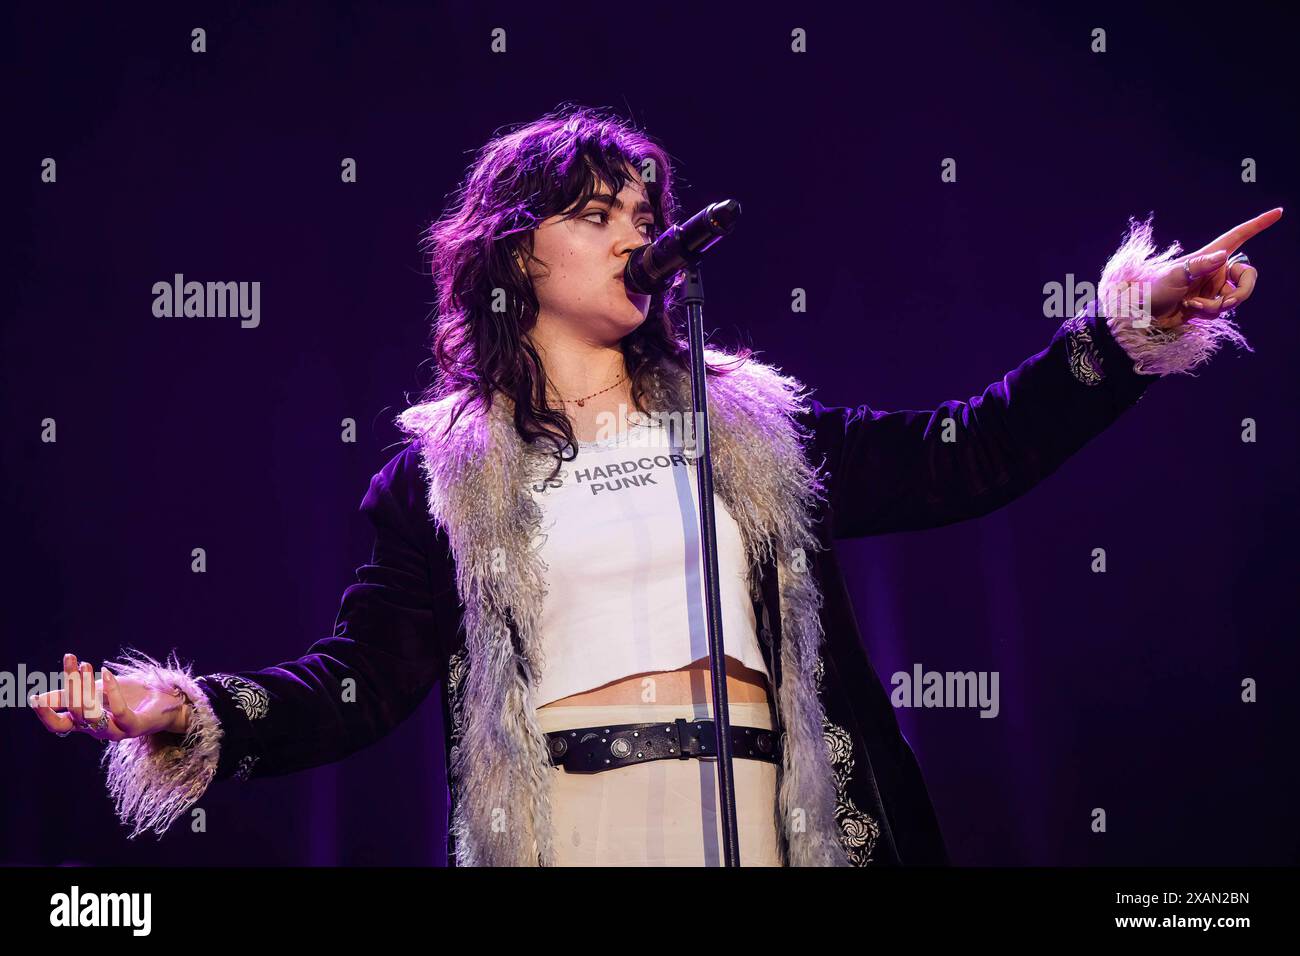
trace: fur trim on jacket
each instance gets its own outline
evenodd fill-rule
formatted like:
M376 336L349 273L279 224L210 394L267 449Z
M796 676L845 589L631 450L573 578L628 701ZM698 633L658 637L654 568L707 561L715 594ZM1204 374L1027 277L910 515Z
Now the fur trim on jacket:
M463 739L450 768L459 794L452 825L460 865L549 865L554 861L549 796L552 766L535 714L534 691L543 666L539 620L545 588L544 570L534 549L542 514L526 489L549 469L553 452L524 446L505 402L495 401L485 414L469 408L447 431L455 395L407 409L398 419L399 426L418 440L429 484L429 513L446 532L456 560L457 587L463 607L469 670L466 678ZM710 443L716 492L739 526L751 570L765 558L776 558L782 611L781 684L775 691L785 741L777 796L789 866L847 865L835 817L835 788L814 672L823 635L819 614L822 598L807 559L820 546L812 529L814 504L825 492L818 470L808 460L806 441L793 416L807 409L804 385L751 358L727 375L709 376ZM691 410L690 381L686 372L668 365L650 377L650 411L666 422L688 422ZM726 353L705 350L710 366L728 359ZM690 429L680 430L690 449Z

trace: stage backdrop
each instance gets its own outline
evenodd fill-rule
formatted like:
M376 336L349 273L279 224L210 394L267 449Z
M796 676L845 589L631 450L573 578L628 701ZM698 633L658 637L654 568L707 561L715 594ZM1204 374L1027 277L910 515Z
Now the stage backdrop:
M1275 205L1288 214L1250 247L1261 287L1239 316L1254 353L1226 349L1196 376L1156 382L1142 402L1029 495L986 518L935 531L846 542L847 571L870 654L883 681L911 669L998 672L1000 709L899 709L898 717L921 762L958 864L1240 864L1296 862L1294 739L1297 723L1297 213L1293 35L1264 7L1211 24L1178 7L1143 12L1128 4L1078 14L969 4L831 7L712 4L626 9L603 4L458 4L6 5L6 284L1 350L4 671L56 671L66 650L98 665L129 644L160 656L174 648L200 672L259 668L295 657L331 630L341 593L370 552L370 529L357 510L371 475L398 449L392 419L429 380L427 326L433 292L418 243L477 149L499 126L535 118L563 101L615 108L647 127L678 160L686 211L729 196L743 202L744 222L706 266L709 332L813 384L821 402L901 410L972 397L1048 342L1061 319L1045 315L1045 284L1094 282L1132 217L1154 212L1156 241L1193 247ZM0 861L10 864L441 864L444 860L445 785L437 692L390 737L342 763L288 777L215 785L202 800L209 829L127 841L104 792L95 741L47 734L24 706L4 706ZM257 320L155 317L152 286L180 274L187 280L260 283ZM191 572L192 548L206 550L206 573ZM1093 548L1106 549L1107 573L1092 572ZM1093 808L1107 811L1106 833L1092 832ZM793 289L806 290L807 312L791 311ZM1258 702L1242 702L1246 679L1257 682Z

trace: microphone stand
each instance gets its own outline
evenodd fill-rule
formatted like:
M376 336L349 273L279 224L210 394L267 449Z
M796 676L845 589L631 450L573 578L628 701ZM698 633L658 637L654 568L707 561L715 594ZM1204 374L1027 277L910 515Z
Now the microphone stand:
M724 866L740 866L732 751L717 554L716 523L703 338L703 286L699 266L686 267L683 301L687 311L690 352L693 425L696 443L696 470L699 493L701 542L703 550L706 619L710 654L710 670L717 748L717 773L721 807Z
M707 625L710 654L710 671L717 750L717 769L721 807L724 866L739 866L739 846L719 580L714 499L703 331L703 287L699 264L704 252L733 229L742 211L739 203L733 199L711 204L685 222L671 227L663 236L633 252L626 267L625 283L629 289L649 294L679 271L685 274L683 302L687 310L692 400L691 427L694 433Z

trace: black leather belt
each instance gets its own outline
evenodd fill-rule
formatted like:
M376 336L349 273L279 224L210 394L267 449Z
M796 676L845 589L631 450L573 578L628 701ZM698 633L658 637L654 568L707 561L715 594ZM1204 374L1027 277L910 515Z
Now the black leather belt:
M692 719L678 718L672 722L641 723L578 728L546 733L552 764L572 773L594 773L654 760L717 757L716 730L713 719ZM781 750L780 738L771 729L730 725L733 758L745 758L779 763Z

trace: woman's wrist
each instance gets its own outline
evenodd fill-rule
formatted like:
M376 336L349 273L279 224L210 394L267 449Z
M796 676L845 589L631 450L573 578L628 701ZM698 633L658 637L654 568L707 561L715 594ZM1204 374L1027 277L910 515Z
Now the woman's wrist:
M180 688L173 688L171 692L179 698L179 705L173 711L173 719L171 725L167 728L168 732L183 736L188 733L192 710L192 703Z
M173 728L173 732L184 736L188 731L190 720L190 705L184 701L178 711L178 715Z

